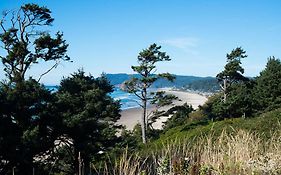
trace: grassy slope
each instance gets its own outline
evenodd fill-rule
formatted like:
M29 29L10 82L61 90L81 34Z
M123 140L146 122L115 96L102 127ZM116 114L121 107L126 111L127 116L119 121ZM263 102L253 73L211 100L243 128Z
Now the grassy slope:
M245 118L247 119L242 118L226 119L222 121L210 122L212 121L203 121L194 122L186 124L170 129L157 140L153 143L159 146L163 143L169 142L174 140L191 139L198 136L203 135L207 135L211 133L217 136L221 134L222 130L226 130L228 132L232 132L236 130L242 129L257 133L261 135L266 138L270 138L271 134L275 131L281 129L281 108L265 113L257 117L249 118Z
M110 174L120 174L124 175L135 174L162 174L158 172L166 172L166 174L184 174L187 172L191 175L200 174L204 175L225 174L234 175L239 174L243 175L250 174L281 174L280 144L281 124L281 108L273 111L262 114L258 117L242 119L244 118L227 119L222 121L210 122L203 122L197 119L197 122L186 124L170 129L158 139L143 147L144 148L136 152L125 152L120 159L120 161L115 161L114 168L115 173ZM232 134L225 134L227 132Z

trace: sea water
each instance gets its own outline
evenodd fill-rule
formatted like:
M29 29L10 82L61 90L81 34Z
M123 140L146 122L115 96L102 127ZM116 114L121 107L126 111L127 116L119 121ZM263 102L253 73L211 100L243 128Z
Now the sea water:
M139 99L133 94L126 92L122 91L121 89L116 87L115 89L114 87L114 92L113 92L109 95L116 100L120 100L121 105L121 109L123 110L132 108L136 108L139 107L138 102L139 104Z
M122 91L120 88L116 87L115 87L113 92L109 94L110 96L116 100L119 100L121 104L121 110L129 109L132 108L136 108L140 106L138 104L139 100L134 94L133 94L126 92ZM58 86L46 86L46 88L50 90L52 92L56 92L58 90Z

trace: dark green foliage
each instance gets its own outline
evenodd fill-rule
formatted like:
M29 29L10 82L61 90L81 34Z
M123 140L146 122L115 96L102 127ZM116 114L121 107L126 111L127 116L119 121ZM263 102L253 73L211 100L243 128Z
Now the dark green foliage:
M174 99L175 100L179 98L177 97L176 97L172 94L166 94L165 91L159 91L155 92L151 92L152 97L151 102L151 104L156 105L158 107L163 107L168 105L172 105Z
M231 53L226 55L227 59L227 63L225 66L223 71L218 74L216 76L223 92L223 102L226 103L227 101L227 97L229 93L231 85L235 83L238 83L248 81L248 78L247 78L243 76L244 72L244 68L242 68L241 63L241 59L246 57L248 56L244 54L247 53L240 47L237 48L231 51Z
M140 76L133 77L129 80L125 82L124 90L128 92L136 95L141 101L140 105L143 109L143 114L141 120L142 133L142 137L143 143L146 143L146 132L148 128L149 123L148 121L149 117L147 114L147 105L152 99L152 103L160 107L171 102L167 102L175 97L171 95L166 96L163 92L151 93L149 94L148 90L152 85L155 82L159 79L163 78L172 81L175 77L168 73L155 74L156 70L156 64L160 62L167 61L171 60L168 55L164 52L160 52L161 46L155 45L157 44L152 44L146 49L140 52L138 56L138 66L132 66L133 71L137 73ZM156 111L157 115L159 115L159 111Z
M244 116L244 117L252 115L253 110L252 108L253 104L252 93L254 83L247 78L243 76L244 70L241 65L241 59L247 57L246 52L241 48L239 47L235 49L229 54L227 54L227 63L224 70L217 75L217 78L220 84L223 93L215 96L208 102L202 108L202 109L209 119L219 119L239 117ZM220 96L223 95L223 97Z
M205 78L193 81L192 82L185 85L184 88L187 89L194 90L192 91L207 92L214 93L219 91L220 89L220 87L218 82L216 78L211 77L207 77Z
M210 119L222 119L226 118L245 117L251 117L254 111L254 107L255 105L253 99L253 92L254 82L252 81L245 82L247 83L234 84L230 87L229 88L229 92L227 101L224 104L220 94L218 94L209 99L201 108L208 117Z
M22 6L19 10L4 12L4 16L2 20L0 20L0 42L1 40L4 55L0 56L2 62L5 68L6 75L10 82L16 82L25 80L25 75L28 70L33 64L37 64L40 60L49 61L54 61L54 65L48 70L40 75L38 81L46 74L58 65L61 60L70 60L66 53L68 45L63 38L63 34L58 32L55 38L52 38L50 34L46 31L42 31L42 27L46 27L51 25L54 20L51 16L51 12L48 8L39 6L35 4L27 4Z
M71 77L63 79L56 94L58 100L57 105L62 121L61 132L71 143L69 147L70 151L69 152L73 151L72 160L72 166L77 168L72 172L77 172L78 158L78 153L80 152L87 171L89 170L89 164L91 160L95 161L98 159L100 151L106 152L113 148L117 138L116 133L118 126L114 123L120 118L119 109L120 107L119 102L114 101L108 94L113 91L113 87L108 82L104 76L96 79L91 76L92 75L87 76L81 70L71 76Z
M192 106L191 106L186 103L182 104L184 105L178 106L173 107L167 111L167 115L172 115L165 123L164 127L162 128L165 130L167 130L174 127L181 125L185 123L189 117L189 115L193 110Z
M230 84L234 82L243 81L248 80L241 74L244 74L244 68L241 67L241 59L245 58L248 56L244 54L247 53L240 47L237 48L231 51L231 53L226 55L227 59L227 63L224 68L226 68L221 72L217 75L217 78L220 83L221 82L225 79L227 79L227 82L230 83Z
M31 174L32 170L32 167L34 167L33 158L52 149L57 135L55 131L54 124L58 119L54 112L53 103L54 99L52 94L42 86L32 79L15 84L14 86L4 85L1 86L0 133L0 159L7 161L6 164L2 164L0 169L1 174L5 174L15 166L17 170L23 174Z
M268 60L265 70L264 69L256 79L256 84L254 92L254 99L256 103L256 109L259 111L265 111L263 110L269 111L277 108L281 106L281 64L280 60L275 58L276 57L270 57Z
M246 82L232 85L230 88L229 96L227 101L225 105L226 107L226 111L228 111L228 113L227 117L251 117L254 111L254 104L255 106L253 99L253 88L255 84L255 82L253 81L248 81Z
M166 94L165 91L159 91L155 92L151 92L152 97L150 101L150 105L151 104L155 106L155 110L153 111L152 112L151 116L147 116L149 117L148 122L148 129L152 130L151 133L154 130L152 124L156 122L157 120L158 119L163 116L167 116L172 113L173 110L172 109L168 111L164 110L163 111L163 107L168 106L172 106L174 101L176 100L180 100L179 98L172 94Z
M41 154L49 153L53 151L55 139L59 136L59 127L60 121L57 114L57 109L54 105L56 100L53 93L51 93L38 83L42 76L46 74L58 65L61 60L69 60L66 51L68 46L63 38L61 33L57 33L56 37L52 38L45 28L51 25L54 20L51 15L51 11L45 7L41 7L35 4L27 4L22 6L17 10L8 11L3 13L3 17L0 21L0 45L2 49L0 57L7 77L5 83L1 84L0 127L0 174L5 174L10 172L14 166L16 174L32 174L32 168L38 168L39 165L38 160L42 160L46 158ZM25 76L27 71L35 64L41 61L53 61L54 65L48 70L40 75L39 73L38 81L31 78L27 80Z
M170 129L166 132L161 135L160 138L152 143L150 149L153 149L153 146L155 146L155 149L160 149L163 145L163 143L167 143L185 140L193 141L201 136L206 136L212 134L214 138L219 136L223 130L229 133L238 131L240 129L250 131L259 134L264 138L267 139L271 138L273 132L280 130L281 112L281 108L264 113L263 113L256 117L248 118L241 118L227 119L220 121L195 121L178 126Z

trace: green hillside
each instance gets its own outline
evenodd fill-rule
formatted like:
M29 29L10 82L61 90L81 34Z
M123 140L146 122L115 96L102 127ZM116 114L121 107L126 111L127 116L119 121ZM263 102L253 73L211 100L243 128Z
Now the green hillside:
M169 87L174 87L179 88L188 89L196 91L209 92L215 92L219 90L219 86L217 81L216 78L212 77L206 77L190 76L178 75L174 75L176 79L172 82L171 82L165 79L160 79L155 82L152 87L156 88ZM118 74L106 74L107 79L109 80L112 85L119 85L130 79L132 77L139 77L139 75L135 74L127 74L122 73Z
M134 131L125 138L128 147L118 161L114 161L117 165L112 173L119 174L115 170L127 174L133 172L136 174L159 174L204 175L227 174L233 175L240 174L281 174L281 146L280 142L281 134L281 64L280 60L273 57L269 58L265 68L256 78L250 78L243 76L244 70L241 66L241 59L247 57L246 52L242 48L237 48L227 55L227 62L224 70L217 75L218 81L221 86L221 92L209 97L208 101L197 110L192 112L187 104L175 107L176 110L169 110L170 117L164 126L163 130L147 129L147 136L150 142L146 144L131 141L141 136L140 128L136 127ZM134 170L127 167L135 167Z
M207 121L201 118L200 120L188 121L186 123L168 130L157 139L135 151L126 150L117 162L116 160L111 173L116 174L120 173L129 174L132 172L145 175L152 174L157 174L168 175L169 173L183 175L210 175L221 174L234 175L239 174L243 175L254 174L258 175L267 174L275 174L277 175L281 173L280 165L281 165L280 159L281 149L280 141L281 135L281 108L261 114L255 117L249 118L235 118L218 121ZM198 116L193 114L190 117ZM101 171L97 174L103 174ZM113 166L109 164L106 166Z
M270 138L273 132L281 129L281 108L275 110L258 115L260 116L249 118L235 118L227 119L220 121L212 121L202 120L194 121L190 120L185 124L170 129L160 136L161 137L152 144L160 145L164 142L173 142L174 140L191 139L204 135L213 134L217 136L220 135L223 130L229 132L235 132L241 129L256 133L262 135L265 139Z

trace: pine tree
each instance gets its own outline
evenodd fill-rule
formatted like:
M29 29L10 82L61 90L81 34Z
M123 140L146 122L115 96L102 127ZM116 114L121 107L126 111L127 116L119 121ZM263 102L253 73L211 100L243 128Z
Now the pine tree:
M8 11L3 13L3 18L0 22L0 41L2 45L4 55L0 55L0 57L4 66L4 70L10 82L15 82L24 81L25 79L26 72L30 69L32 65L37 64L42 60L46 62L54 61L53 66L44 72L38 77L38 82L45 75L53 69L57 67L61 60L68 61L71 59L66 55L68 45L63 38L63 34L59 32L56 33L56 37L52 38L50 33L41 29L45 27L51 26L54 19L51 15L51 11L45 7L41 7L35 4L25 4L17 10Z
M243 76L244 72L244 68L242 68L241 63L241 59L245 58L248 56L244 54L247 53L240 47L237 48L231 51L231 53L226 55L227 59L227 63L225 66L223 71L218 74L216 76L219 82L224 95L223 98L224 103L226 103L228 91L229 91L229 87L234 83L237 82L246 81L249 79Z
M140 106L143 110L141 121L142 135L142 139L143 143L146 143L146 130L147 132L149 121L148 123L147 105L151 102L155 104L158 103L159 106L164 106L162 105L170 104L169 100L170 101L176 98L172 95L167 95L163 92L156 92L149 93L149 89L155 81L161 78L168 79L166 80L173 81L175 77L168 73L156 74L156 64L160 62L167 61L171 60L168 55L164 52L160 52L161 46L155 45L157 44L152 44L146 49L140 52L138 56L138 66L131 66L132 70L137 73L140 77L134 77L129 80L125 82L125 90L136 95L141 101ZM163 100L165 99L169 101L160 101L161 99Z
M63 38L63 34L59 32L53 37L47 32L46 28L50 26L54 20L51 15L51 11L45 7L41 7L35 4L25 4L18 9L4 12L0 22L0 43L1 53L0 58L3 64L6 78L1 85L0 90L1 97L0 104L0 167L0 174L5 174L10 173L14 166L17 174L32 174L32 170L36 165L34 159L38 156L51 150L54 146L54 141L57 137L55 126L57 122L57 117L54 105L54 95L44 87L38 83L42 77L55 68L62 61L69 61L69 57L65 54L68 46ZM32 78L26 79L26 74L31 67L40 62L54 62L53 66L48 69L40 75L37 80Z
M110 97L109 93L113 92L113 88L104 76L96 79L90 75L87 77L81 69L76 73L72 74L72 76L62 80L57 93L56 94L58 101L56 105L59 111L59 115L62 120L61 133L65 139L61 140L67 144L68 153L73 151L72 158L72 163L71 167L74 167L73 172L78 172L79 168L79 161L78 156L82 160L85 167L85 174L89 173L89 163L93 160L97 159L98 154L100 151L107 152L113 147L117 139L116 134L118 126L116 122L120 117L120 106L119 102Z
M256 103L256 107L258 111L269 110L271 110L281 106L281 64L280 60L274 57L270 57L267 62L266 67L260 74L256 79L256 83L254 96Z

